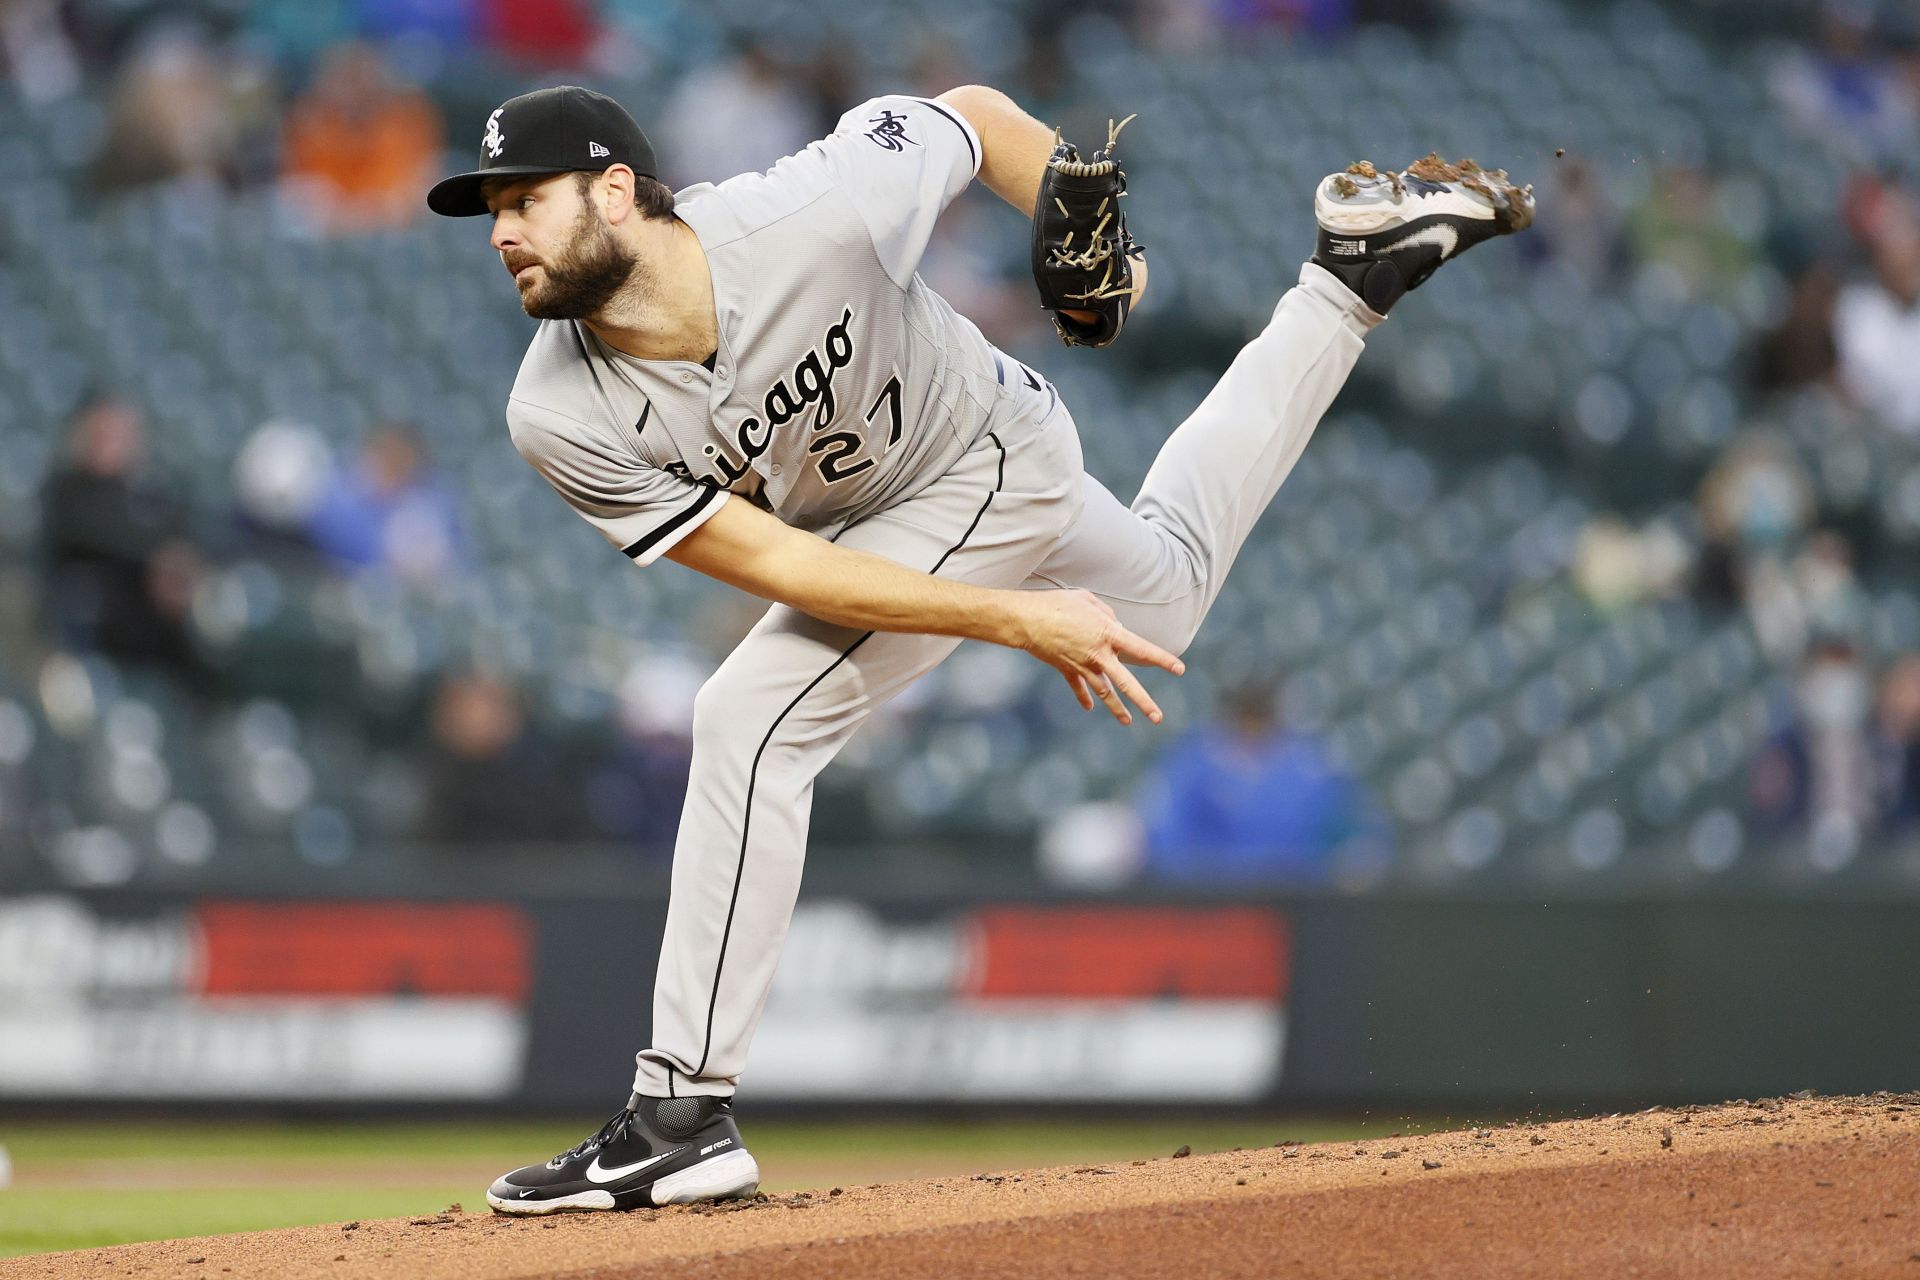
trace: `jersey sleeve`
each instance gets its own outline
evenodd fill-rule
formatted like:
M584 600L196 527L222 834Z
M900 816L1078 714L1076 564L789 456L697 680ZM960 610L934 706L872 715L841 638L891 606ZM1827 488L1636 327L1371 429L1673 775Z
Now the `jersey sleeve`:
M516 399L509 402L509 430L516 449L582 518L636 564L648 565L714 515L728 498L724 490L685 479L644 462L618 437L565 416Z
M833 180L849 197L865 223L881 262L894 282L904 289L917 268L939 215L978 173L982 155L980 139L965 118L948 104L910 96L882 96L847 111L832 134L820 145Z

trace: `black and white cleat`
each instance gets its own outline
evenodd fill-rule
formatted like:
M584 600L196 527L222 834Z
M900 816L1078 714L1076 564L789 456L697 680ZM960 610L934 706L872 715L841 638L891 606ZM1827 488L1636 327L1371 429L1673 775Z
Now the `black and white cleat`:
M1400 172L1378 170L1365 160L1322 180L1314 198L1320 239L1312 261L1333 272L1375 312L1385 314L1405 292L1418 287L1443 263L1484 240L1526 229L1535 215L1532 187L1512 184L1504 170L1486 170L1469 160L1448 163L1432 153Z
M626 1107L589 1139L541 1164L515 1170L495 1180L486 1197L495 1212L513 1215L536 1215L571 1211L614 1210L751 1196L759 1184L757 1163L742 1144L727 1098L633 1098Z

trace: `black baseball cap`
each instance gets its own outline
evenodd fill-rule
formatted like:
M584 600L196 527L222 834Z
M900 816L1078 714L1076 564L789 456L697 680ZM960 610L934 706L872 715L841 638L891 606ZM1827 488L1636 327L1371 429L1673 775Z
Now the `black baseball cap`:
M582 171L599 172L614 164L627 164L638 176L657 177L654 148L628 112L611 97L577 86L565 85L535 91L506 101L489 116L481 144L479 169L440 180L426 196L431 211L454 218L489 213L481 188L486 179Z

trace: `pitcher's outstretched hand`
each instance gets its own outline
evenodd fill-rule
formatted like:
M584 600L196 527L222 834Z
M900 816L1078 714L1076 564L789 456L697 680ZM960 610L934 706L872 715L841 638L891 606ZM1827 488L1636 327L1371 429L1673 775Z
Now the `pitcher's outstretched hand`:
M1123 627L1106 601L1083 589L1063 589L1023 593L1022 634L1018 646L1062 673L1084 709L1092 710L1097 698L1122 725L1132 724L1133 715L1126 702L1131 701L1154 723L1162 722L1163 714L1127 665L1151 664L1179 676L1185 669L1178 657Z

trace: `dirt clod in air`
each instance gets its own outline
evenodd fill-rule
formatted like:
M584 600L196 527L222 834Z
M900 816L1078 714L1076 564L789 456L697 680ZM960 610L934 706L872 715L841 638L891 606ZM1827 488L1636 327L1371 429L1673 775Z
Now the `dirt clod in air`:
M1172 1158L1178 1159L1191 1157L1192 1150L1189 1144L1183 1144L1172 1153Z

